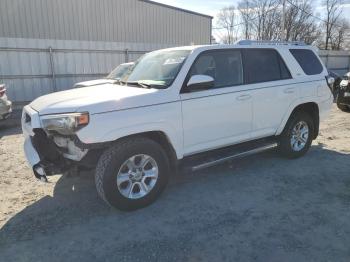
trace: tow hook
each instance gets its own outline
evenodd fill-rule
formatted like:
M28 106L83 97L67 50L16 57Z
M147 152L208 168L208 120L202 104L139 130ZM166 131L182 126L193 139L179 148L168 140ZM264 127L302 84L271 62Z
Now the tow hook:
M36 178L43 182L48 182L48 181L44 167L39 164L33 167L33 171Z

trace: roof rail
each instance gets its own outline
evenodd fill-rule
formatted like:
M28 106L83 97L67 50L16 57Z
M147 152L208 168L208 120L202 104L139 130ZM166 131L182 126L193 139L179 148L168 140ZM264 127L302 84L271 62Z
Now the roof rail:
M240 45L287 45L302 46L306 46L306 44L302 41L269 41L263 40L259 41L253 40L240 40L235 43L235 44Z

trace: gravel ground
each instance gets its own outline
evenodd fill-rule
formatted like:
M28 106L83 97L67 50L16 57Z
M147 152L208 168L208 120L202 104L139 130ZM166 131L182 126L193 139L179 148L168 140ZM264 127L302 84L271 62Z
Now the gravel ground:
M23 139L20 128L16 127L0 130L0 261L155 261L346 261L350 260L350 115L339 111L334 108L329 119L321 124L321 133L306 156L296 160L286 160L273 151L239 160L192 174L180 174L172 179L167 189L156 203L144 209L133 212L122 212L109 208L99 199L95 190L92 172L69 177L58 175L49 178L49 184L36 181L26 164L22 150Z

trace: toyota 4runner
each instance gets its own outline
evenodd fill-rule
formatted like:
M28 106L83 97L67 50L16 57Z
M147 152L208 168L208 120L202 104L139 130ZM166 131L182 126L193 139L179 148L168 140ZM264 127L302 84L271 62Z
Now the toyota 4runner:
M237 157L277 147L282 154L290 158L300 157L307 152L312 142L318 135L319 123L331 109L333 97L327 82L327 71L313 48L302 43L268 42L257 42L244 40L232 45L190 46L153 51L142 56L118 83L100 85L54 93L40 97L24 108L22 119L23 132L25 137L24 151L36 177L45 180L47 175L65 170L74 166L89 166L95 169L95 181L97 190L102 199L112 206L125 210L136 209L150 204L157 198L165 187L169 177L181 165L197 170Z

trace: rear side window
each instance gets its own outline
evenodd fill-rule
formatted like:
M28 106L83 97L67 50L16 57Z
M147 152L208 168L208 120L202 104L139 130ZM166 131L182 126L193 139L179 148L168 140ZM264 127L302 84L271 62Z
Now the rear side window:
M248 83L256 83L287 79L291 78L290 73L284 62L276 50L270 49L247 49L243 52L245 53L244 61L246 78Z
M291 54L292 54L303 70L305 74L310 75L314 75L319 74L323 71L323 67L319 60L312 50L304 49L290 49Z

